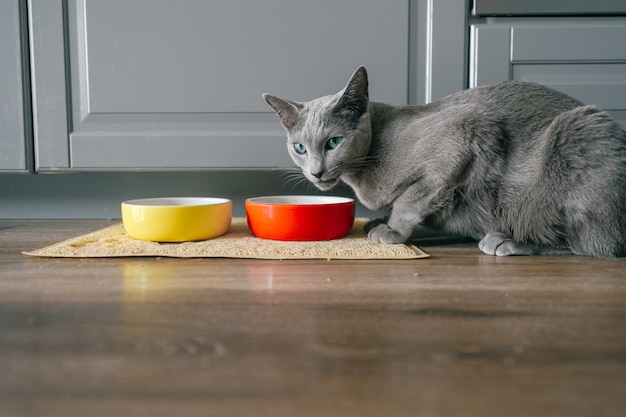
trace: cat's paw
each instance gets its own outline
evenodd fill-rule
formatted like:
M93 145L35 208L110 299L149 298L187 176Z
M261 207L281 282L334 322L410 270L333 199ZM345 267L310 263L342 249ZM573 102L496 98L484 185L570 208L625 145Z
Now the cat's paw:
M502 256L525 255L531 255L535 253L535 251L533 247L529 245L525 245L515 241L503 233L497 232L490 232L479 243L479 249L484 253L489 255Z
M383 219L377 219L370 221L364 225L364 230L366 234L370 234L368 233L375 227L381 224L385 224L385 220Z
M383 221L379 221L378 223L373 225L367 231L367 224L366 229L369 239L375 242L387 244L397 244L406 242L407 238L400 233L391 228L385 223ZM372 223L376 222L376 221L368 223L368 225Z

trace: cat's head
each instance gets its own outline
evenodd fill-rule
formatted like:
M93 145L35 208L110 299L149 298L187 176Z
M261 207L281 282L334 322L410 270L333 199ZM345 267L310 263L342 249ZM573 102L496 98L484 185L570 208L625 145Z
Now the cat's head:
M282 124L287 131L289 152L293 160L302 170L306 178L321 190L329 190L337 184L343 175L347 175L360 167L369 150L371 142L371 127L368 109L368 84L367 73L364 67L360 67L354 73L345 88L336 94L319 98L303 103L282 99L265 93L263 97L278 115Z

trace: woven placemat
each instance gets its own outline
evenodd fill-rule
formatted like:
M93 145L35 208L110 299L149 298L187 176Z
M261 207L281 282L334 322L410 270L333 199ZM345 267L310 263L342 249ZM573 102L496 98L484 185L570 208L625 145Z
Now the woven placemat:
M245 218L234 218L228 233L223 236L203 241L178 243L160 243L133 239L127 235L121 223L97 231L73 238L30 252L22 252L26 255L42 257L63 257L86 258L111 257L138 257L142 256L191 258L196 257L223 258L277 259L416 259L430 256L413 245L403 244L388 245L369 241L362 228L368 219L356 219L351 233L343 238L329 241L309 242L291 242L267 240L254 237L247 227Z

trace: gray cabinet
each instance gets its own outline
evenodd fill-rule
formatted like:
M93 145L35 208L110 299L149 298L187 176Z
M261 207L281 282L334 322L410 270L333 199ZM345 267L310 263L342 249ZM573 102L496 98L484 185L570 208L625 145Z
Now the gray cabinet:
M260 95L265 91L303 101L340 90L357 65L366 65L374 82L371 89L372 98L399 104L407 102L409 57L409 0L386 2L374 0L267 1L245 0L131 0L32 0L30 6L30 31L36 167L38 171L65 170L69 171L263 169L292 164L284 147L285 133Z
M0 172L23 172L29 168L28 159L28 143L30 139L27 128L26 118L27 107L24 100L23 90L25 85L24 80L21 37L22 26L21 21L22 10L20 0L8 0L0 3L0 156Z
M471 25L470 64L469 87L504 80L517 80L537 82L565 92L588 104L594 104L611 112L622 126L626 127L626 18L604 18L506 19L494 19L492 23Z

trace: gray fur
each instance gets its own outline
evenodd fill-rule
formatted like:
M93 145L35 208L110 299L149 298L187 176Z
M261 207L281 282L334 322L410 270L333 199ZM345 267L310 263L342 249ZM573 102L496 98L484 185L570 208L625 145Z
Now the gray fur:
M395 106L369 101L367 72L360 66L342 91L304 103L289 101L265 94L264 98L279 115L288 133L288 151L308 180L322 190L329 190L341 180L353 188L357 197L366 207L384 213L384 217L365 226L371 240L386 243L404 243L420 224L476 238L483 253L494 255L527 255L547 253L569 253L602 257L621 257L626 255L626 132L605 112L541 85L521 82L504 82L462 91L425 106ZM339 146L330 150L326 141L335 136L344 137ZM298 154L294 149L295 142L304 145L307 153Z

